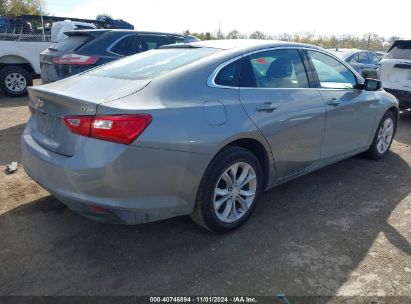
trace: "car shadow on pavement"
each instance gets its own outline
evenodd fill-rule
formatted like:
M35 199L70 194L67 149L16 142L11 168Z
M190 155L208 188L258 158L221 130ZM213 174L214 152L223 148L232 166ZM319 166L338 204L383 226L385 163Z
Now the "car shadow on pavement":
M379 236L383 234L397 250L410 254L410 243L387 221L396 207L410 193L411 175L409 164L392 151L384 160L376 162L357 157L346 160L280 186L264 194L257 205L253 215L246 224L234 232L222 235L212 234L198 227L187 216L136 226L103 225L84 218L72 212L51 196L34 201L0 215L0 256L3 271L0 277L1 294L96 295L274 295L279 292L289 295L335 295L339 289L355 272Z
M395 139L398 141L407 145L411 145L411 131L410 133L411 127L411 111L403 111L400 115L400 119L399 123L401 126L398 130L396 136L395 134Z
M28 98L26 97L20 97L16 98L8 97L3 94L0 91L0 110L1 108L16 107L28 105Z

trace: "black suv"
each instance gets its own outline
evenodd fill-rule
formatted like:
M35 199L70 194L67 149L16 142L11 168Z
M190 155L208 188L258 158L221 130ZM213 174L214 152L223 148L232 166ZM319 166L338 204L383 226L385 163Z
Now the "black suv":
M60 42L53 44L47 49L40 54L41 76L43 83L49 83L74 75L92 68L120 58L153 49L165 44L185 43L199 41L196 37L165 33L153 32L145 32L126 30L76 30L64 33L69 37Z

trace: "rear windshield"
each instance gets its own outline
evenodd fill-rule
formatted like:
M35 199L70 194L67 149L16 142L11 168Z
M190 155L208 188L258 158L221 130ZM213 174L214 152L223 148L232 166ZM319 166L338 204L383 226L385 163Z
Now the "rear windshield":
M389 51L385 57L385 58L390 59L411 59L411 40L409 41L399 41L395 42L394 47Z
M85 35L81 35L77 36L71 36L64 39L60 42L52 44L49 48L50 49L59 51L64 52L71 51L76 49L92 38L91 36Z
M221 50L210 48L170 48L168 49L157 49L144 52L131 56L119 60L91 71L88 75L133 80L154 78L180 67L184 66Z
M340 51L330 50L331 53L336 56L342 59L345 59L349 57L349 56L353 54L353 52L348 52Z

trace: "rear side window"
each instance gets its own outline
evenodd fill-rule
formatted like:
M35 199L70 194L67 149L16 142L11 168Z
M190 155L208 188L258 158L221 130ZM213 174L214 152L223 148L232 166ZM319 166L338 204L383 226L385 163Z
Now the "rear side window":
M220 71L217 75L215 79L216 84L224 86L237 87L239 86L239 78L241 66L241 62L240 59L239 59L227 65L223 68Z
M379 59L374 53L368 53L370 60L371 63L374 64L378 64L380 60Z
M137 53L134 46L136 38L136 35L127 35L129 36L125 36L116 43L110 50L112 52L116 54L127 56L130 55Z
M220 51L219 49L207 48L169 48L165 49L158 49L145 52L124 58L100 67L89 72L89 75L103 77L134 80L141 79L149 79L157 77L171 71L189 64L200 59Z
M396 41L392 49L386 54L385 58L388 59L411 59L411 40L407 41Z
M349 62L354 63L358 63L359 61L359 59L358 54L354 54L349 61Z
M363 52L362 51L359 55L359 59L358 62L364 64L369 64L369 59L367 53Z
M169 44L169 41L167 36L155 35L138 35L140 46L140 51L143 52L148 50L157 48L163 45Z
M110 51L117 54L127 56L147 51L169 43L167 36L155 35L136 35L132 34L134 35L129 35L124 37L120 40L112 47Z
M171 39L170 43L173 44L183 44L184 42L184 37L182 36L170 36L170 41Z
M337 60L330 56L320 52L308 50L310 57L316 71L322 88L341 89L352 89L357 83L355 75L343 64Z
M298 50L293 49L291 50L277 50L261 52L253 54L244 58L242 64L240 86L245 87L276 88L308 88L309 86L307 76L300 56Z

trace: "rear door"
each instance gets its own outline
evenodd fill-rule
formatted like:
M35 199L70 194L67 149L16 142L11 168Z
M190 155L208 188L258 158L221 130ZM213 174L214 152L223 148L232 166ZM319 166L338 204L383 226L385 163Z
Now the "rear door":
M354 151L363 149L368 145L376 113L375 111L378 101L374 92L355 89L358 81L354 73L338 60L325 53L319 51L309 50L306 52L310 59L310 63L315 73L315 76L319 90L327 106L327 118L325 135L321 153L323 159L338 157Z
M317 90L310 88L310 81L303 64L303 60L298 49L276 49L257 52L243 58L242 62L240 82L240 99L247 113L264 135L268 141L273 154L278 178L284 178L305 170L320 160L321 145L325 129L325 118L326 108L322 98Z

